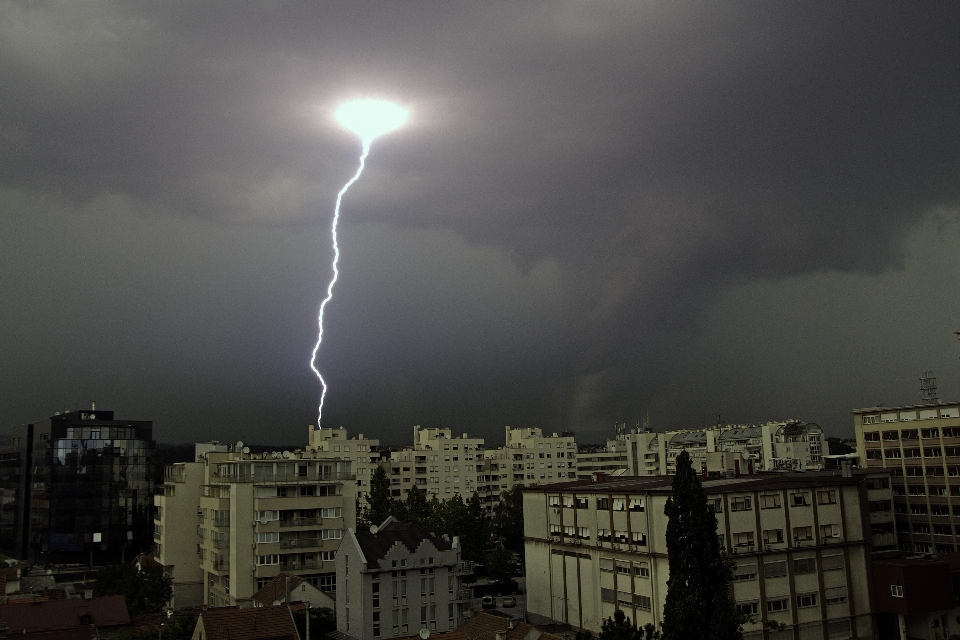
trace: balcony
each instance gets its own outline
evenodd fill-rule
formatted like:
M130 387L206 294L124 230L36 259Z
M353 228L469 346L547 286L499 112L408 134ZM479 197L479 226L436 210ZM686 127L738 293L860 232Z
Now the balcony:
M321 518L312 517L314 518L304 518L284 520L279 520L280 526L283 527L293 527L316 526L321 523Z
M282 549L311 548L322 546L323 540L319 538L299 538L297 539L281 540L280 545Z
M314 569L318 569L322 567L322 562L317 560L310 560L308 561L289 561L280 563L280 569L284 571L292 571Z

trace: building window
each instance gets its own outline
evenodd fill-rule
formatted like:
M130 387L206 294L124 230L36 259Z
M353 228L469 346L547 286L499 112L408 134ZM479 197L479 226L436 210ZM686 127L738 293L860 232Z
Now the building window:
M610 502L608 498L597 498L596 508L599 510L608 510Z
M731 501L731 511L742 511L751 510L751 496L742 496L740 497L734 497Z
M626 499L622 498L613 498L613 511L622 511L626 510Z
M638 563L634 563L634 575L645 578L649 578L650 574L649 568L649 564L645 562Z
M792 506L796 507L805 506L809 506L809 501L807 492L798 492L791 495L791 502Z
M816 559L811 557L811 558L794 559L794 570L796 574L811 574L816 572Z
M844 559L842 555L823 555L821 559L821 571L838 570L842 570L844 567Z
M739 614L748 616L752 616L758 614L758 601L753 601L751 602L741 602L736 603L736 610Z
M847 597L847 589L844 585L843 587L827 588L824 591L824 600L827 605L834 604L839 604L845 602Z
M771 613L775 612L786 611L788 608L788 602L786 598L781 599L767 600L767 612Z
M601 557L599 560L600 572L613 572L614 568L613 560L611 558L607 558Z
M737 547L745 547L754 545L754 532L742 532L733 534L734 540L734 545Z
M890 588L891 596L897 598L903 598L903 590L902 586L898 583L893 583Z
M751 581L756 579L758 565L755 563L737 563L734 572L734 581Z
M647 537L645 533L637 532L631 532L631 540L632 544L636 545L645 546L647 543Z
M762 509L775 508L781 508L781 495L777 493L775 494L764 494L760 496L760 506Z
M372 612L373 630L373 637L380 637L381 632L380 619L380 611L376 611Z
M639 595L639 594L634 596L634 603L638 609L649 611L651 610L651 596Z
M629 510L636 512L644 512L644 503L643 498L631 498L629 505Z
M772 562L765 562L763 566L764 570L764 577L767 579L787 576L787 566L786 561L774 561Z
M372 586L372 608L380 608L380 595L379 591L380 583L378 582L373 582L371 586ZM374 614L378 616L380 614Z
M804 608L817 606L817 593L810 593L808 594L801 594L797 596L797 608Z
M819 504L835 504L837 501L837 494L836 490L832 489L826 490L818 490L817 495Z
M827 524L820 526L820 530L821 538L825 539L840 538L840 524Z
M795 527L793 530L793 536L796 541L808 541L813 539L812 530L812 526L806 526L804 527Z
M763 538L764 544L779 544L784 542L784 538L782 529L763 530Z

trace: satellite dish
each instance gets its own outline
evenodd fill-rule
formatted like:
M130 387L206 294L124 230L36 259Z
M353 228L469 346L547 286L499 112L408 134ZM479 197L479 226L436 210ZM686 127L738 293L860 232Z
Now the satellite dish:
M280 455L276 452L273 452L272 451L271 456L273 459L277 459L279 456Z
M369 529L370 533L375 535L378 531L378 526L376 525L371 525Z
M96 415L92 413L88 415L90 420L94 420L96 419Z
M259 524L266 525L268 522L269 521L265 518L264 518L259 521L261 523Z
M242 448L242 452L245 454L249 454L250 452L250 448L245 446L245 447Z
M426 628L422 628L418 633L419 638L422 640L427 640L430 636L430 630Z
M236 444L236 449L240 450L241 449L243 448L244 444L242 441L238 440Z
M286 450L282 453L283 458L285 459L289 459L291 455L290 451Z

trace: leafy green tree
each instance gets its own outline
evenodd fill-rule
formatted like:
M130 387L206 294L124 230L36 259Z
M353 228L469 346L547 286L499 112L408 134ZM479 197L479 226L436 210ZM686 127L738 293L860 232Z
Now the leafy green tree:
M685 640L692 638L707 640L742 640L742 624L745 618L736 612L729 590L729 583L732 579L732 563L726 559L718 541L716 516L709 505L703 488L692 466L689 454L684 450L676 459L676 472L672 485L672 493L665 506L665 514L668 519L666 533L669 573L662 628L663 640Z
M502 545L496 545L486 556L485 563L487 570L487 574L489 578L500 581L512 580L516 573L516 564L510 552L505 549Z
M644 640L642 633L637 627L624 613L621 609L616 609L612 618L608 618L602 622L601 631L599 636L599 640Z
M159 567L143 565L141 571L133 564L107 565L98 571L94 585L94 596L124 595L128 611L132 615L160 612L172 596L172 579Z
M431 503L427 500L426 493L414 485L409 491L404 506L405 516L403 520L413 523L426 530L430 530L433 521L431 507Z
M512 551L523 552L523 511L521 485L515 487L501 494L499 503L495 509L494 516L494 528L503 541L505 546Z
M474 492L473 496L466 502L463 522L456 533L451 535L459 535L463 549L462 555L464 560L479 562L483 561L490 543L491 524L478 493Z
M385 471L382 466L377 466L374 470L370 482L370 492L366 499L368 505L362 509L358 519L358 529L375 525L379 525L389 516L393 514L394 508L394 502L390 495L390 482Z
M183 611L173 615L164 623L163 634L164 640L190 640L195 630L198 616L198 612Z

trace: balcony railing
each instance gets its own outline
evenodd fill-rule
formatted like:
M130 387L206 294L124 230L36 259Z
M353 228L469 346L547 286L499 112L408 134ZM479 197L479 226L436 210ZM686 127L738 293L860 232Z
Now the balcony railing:
M300 539L281 540L280 543L281 548L286 549L291 548L309 548L322 546L323 540L319 538L298 538Z
M283 562L279 565L281 570L286 571L294 570L315 569L321 568L322 562L315 560L310 560L308 561L301 561Z
M314 518L304 518L284 520L279 520L280 526L285 527L318 526L321 522L321 518L312 517Z

